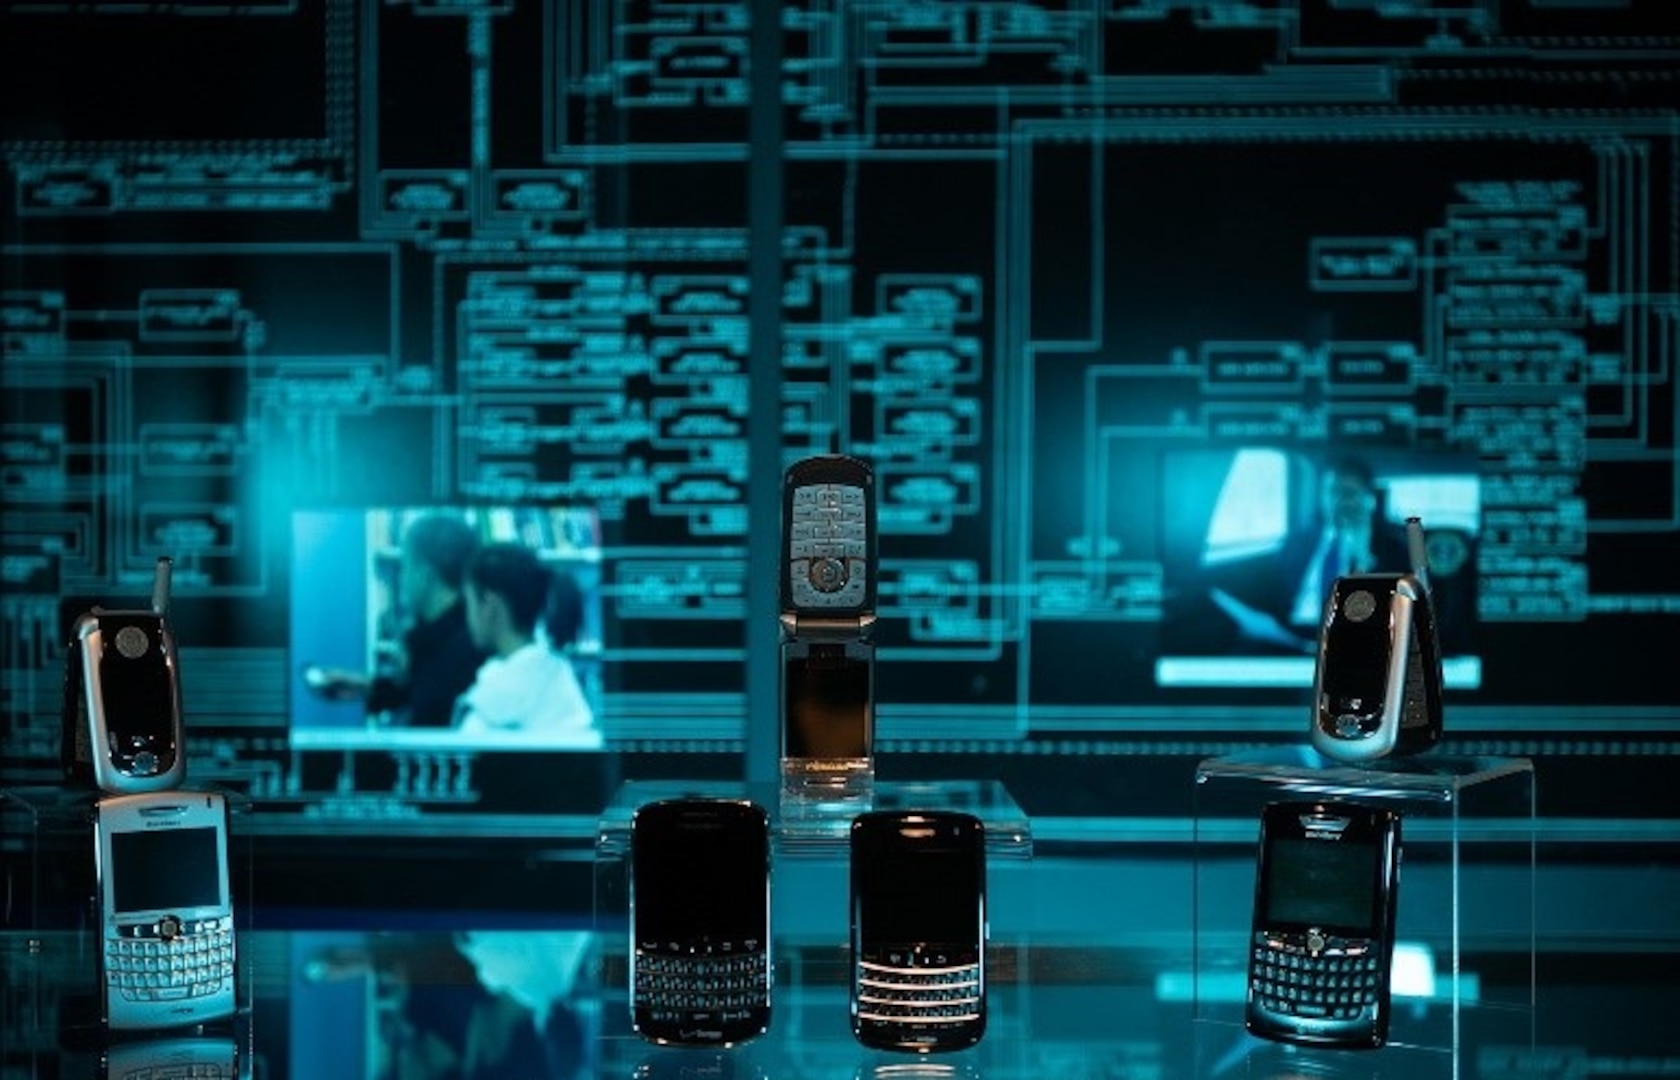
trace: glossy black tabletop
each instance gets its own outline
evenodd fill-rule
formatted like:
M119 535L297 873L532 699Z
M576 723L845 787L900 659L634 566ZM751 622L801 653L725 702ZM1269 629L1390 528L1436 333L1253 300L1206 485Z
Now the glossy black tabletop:
M1671 930L1680 902L1680 866L1665 847L1620 845L1616 858L1561 858L1558 850L1509 841L1509 819L1491 818L1472 829L1452 816L1416 820L1397 953L1390 1044L1377 1051L1311 1051L1254 1038L1242 1029L1244 933L1255 871L1246 818L1207 818L1197 846L1085 841L1029 846L1001 826L988 873L987 1033L976 1047L921 1058L867 1050L851 1036L845 862L823 821L782 823L773 891L771 1021L765 1034L728 1050L675 1050L648 1044L631 1029L621 814L605 814L589 847L556 853L545 844L516 859L488 849L477 862L416 850L413 896L400 906L351 902L392 864L362 865L361 851L314 838L304 860L257 852L255 866L295 866L317 906L244 904L237 939L240 1012L227 1024L112 1039L98 1024L96 939L86 927L0 929L0 1080L119 1075L139 1080L231 1076L268 1080L659 1080L843 1080L929 1077L1002 1080L1303 1080L1314 1077L1480 1080L1680 1077L1680 940ZM569 903L541 891L556 865L587 884ZM1016 820L1004 801L982 798L969 803L999 826Z
M341 1080L656 1078L795 1078L984 1077L998 1080L1081 1077L1150 1080L1184 1077L1456 1077L1503 1080L1519 1077L1674 1076L1680 1048L1671 1017L1680 955L1672 950L1542 954L1532 1040L1525 1022L1491 1039L1476 1036L1478 1018L1467 1009L1457 1051L1403 1045L1409 1025L1420 1031L1446 1006L1424 998L1396 1000L1397 1045L1371 1052L1299 1050L1253 1038L1237 1026L1203 1019L1189 999L1186 955L1132 943L1041 939L993 942L988 964L990 1023L979 1046L953 1054L921 1058L866 1050L850 1036L844 948L815 945L777 948L771 1025L766 1035L729 1050L673 1050L647 1044L631 1030L625 982L627 951L623 934L591 927L446 925L449 915L426 926L252 930L240 935L241 1013L229 1024L110 1040L93 1021L94 959L87 934L0 934L5 1032L0 1074L6 1080L108 1075L144 1078L215 1076Z

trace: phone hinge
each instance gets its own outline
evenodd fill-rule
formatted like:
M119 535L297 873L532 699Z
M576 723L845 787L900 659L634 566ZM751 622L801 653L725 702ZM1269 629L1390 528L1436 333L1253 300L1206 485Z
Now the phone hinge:
M864 638L875 622L875 615L840 617L828 617L803 613L784 612L781 616L781 623L787 635L792 638L809 641L849 641Z

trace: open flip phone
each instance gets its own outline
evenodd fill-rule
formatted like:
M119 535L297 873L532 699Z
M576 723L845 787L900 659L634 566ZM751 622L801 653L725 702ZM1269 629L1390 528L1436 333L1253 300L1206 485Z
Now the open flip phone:
M1277 1041L1328 1047L1377 1048L1387 1041L1390 1012L1390 982L1400 854L1400 818L1395 812L1354 803L1305 801L1273 803L1262 811L1247 989L1246 1026L1250 1032Z
M782 633L782 719L781 764L785 793L833 791L867 783L873 776L873 647L867 636L874 623L877 587L876 514L873 472L862 460L840 454L807 458L791 466L784 479L783 508L784 554L779 592Z
M752 801L694 797L659 801L640 807L632 818L630 894L631 998L633 1028L644 1038L659 1045L728 1046L754 1037L766 1031L770 1017L771 961L769 947L769 834L767 813Z
M984 824L973 815L949 811L870 811L855 817L851 826L850 859L852 965L850 998L853 1033L861 1044L876 1049L923 1053L958 1050L978 1043L986 1028L985 949L987 932Z
M67 653L61 758L67 781L116 794L153 792L177 788L185 778L182 707L176 646L167 617L172 565L167 557L156 561L151 610L94 608L76 619Z
M1439 637L1429 591L1421 525L1415 517L1407 522L1413 570L1406 574L1357 574L1338 578L1325 607L1316 671L1311 743L1325 757L1348 763L1366 763L1386 756L1415 754L1437 745L1442 735L1442 676Z
M105 1025L112 1030L158 1030L229 1018L235 1013L235 937L228 851L228 811L224 797L216 793L172 791L105 797L95 803L93 812L101 931L100 974Z

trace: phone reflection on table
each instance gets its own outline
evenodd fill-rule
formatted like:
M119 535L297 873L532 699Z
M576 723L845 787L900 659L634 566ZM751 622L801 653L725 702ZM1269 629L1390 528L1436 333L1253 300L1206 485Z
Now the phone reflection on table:
M153 1039L139 1039L110 1044L102 1054L102 1067L98 1075L104 1080L160 1080L172 1077L192 1078L196 1080L244 1080L252 1075L249 1065L240 1059L234 1039L228 1035L201 1034Z
M715 1052L692 1048L659 1050L639 1060L630 1075L632 1080L768 1080L770 1074L750 1056L751 1051L735 1050Z
M323 932L297 935L293 948L292 1036L290 1051L293 1074L320 1080L502 1080L538 1076L555 1080L580 1080L594 1075L600 1000L587 975L596 940L590 931L474 930L452 934Z
M854 1080L983 1080L983 1073L973 1062L940 1060L934 1061L921 1058L909 1059L902 1057L878 1057L860 1064L854 1073Z
M1244 1080L1381 1080L1384 1076L1397 1077L1405 1074L1390 1067L1385 1072L1382 1059L1366 1053L1350 1052L1344 1049L1309 1047L1268 1042L1251 1048L1245 1058Z

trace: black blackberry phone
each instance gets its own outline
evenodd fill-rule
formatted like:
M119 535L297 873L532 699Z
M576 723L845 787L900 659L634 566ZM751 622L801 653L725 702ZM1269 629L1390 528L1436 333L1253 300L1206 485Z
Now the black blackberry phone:
M1276 1041L1329 1047L1376 1048L1387 1042L1390 1013L1390 986L1400 853L1400 817L1392 811L1348 802L1300 802L1271 803L1262 812L1248 975L1246 1026L1250 1032Z
M767 812L748 800L695 797L659 801L640 807L632 817L630 898L631 998L633 1028L653 1043L692 1046L724 1046L747 1040L766 1031L770 1016L771 961L769 947L769 833Z
M67 654L61 757L67 780L119 795L165 790L179 786L185 778L182 710L176 647L167 616L171 577L171 560L160 557L155 566L151 610L94 608L76 619Z
M985 987L986 903L986 861L983 823L976 817L958 811L871 811L853 818L850 841L851 940L852 960L850 1000L853 1031L859 1042L872 1048L922 1053L956 1050L976 1044L984 1034L987 1016Z

